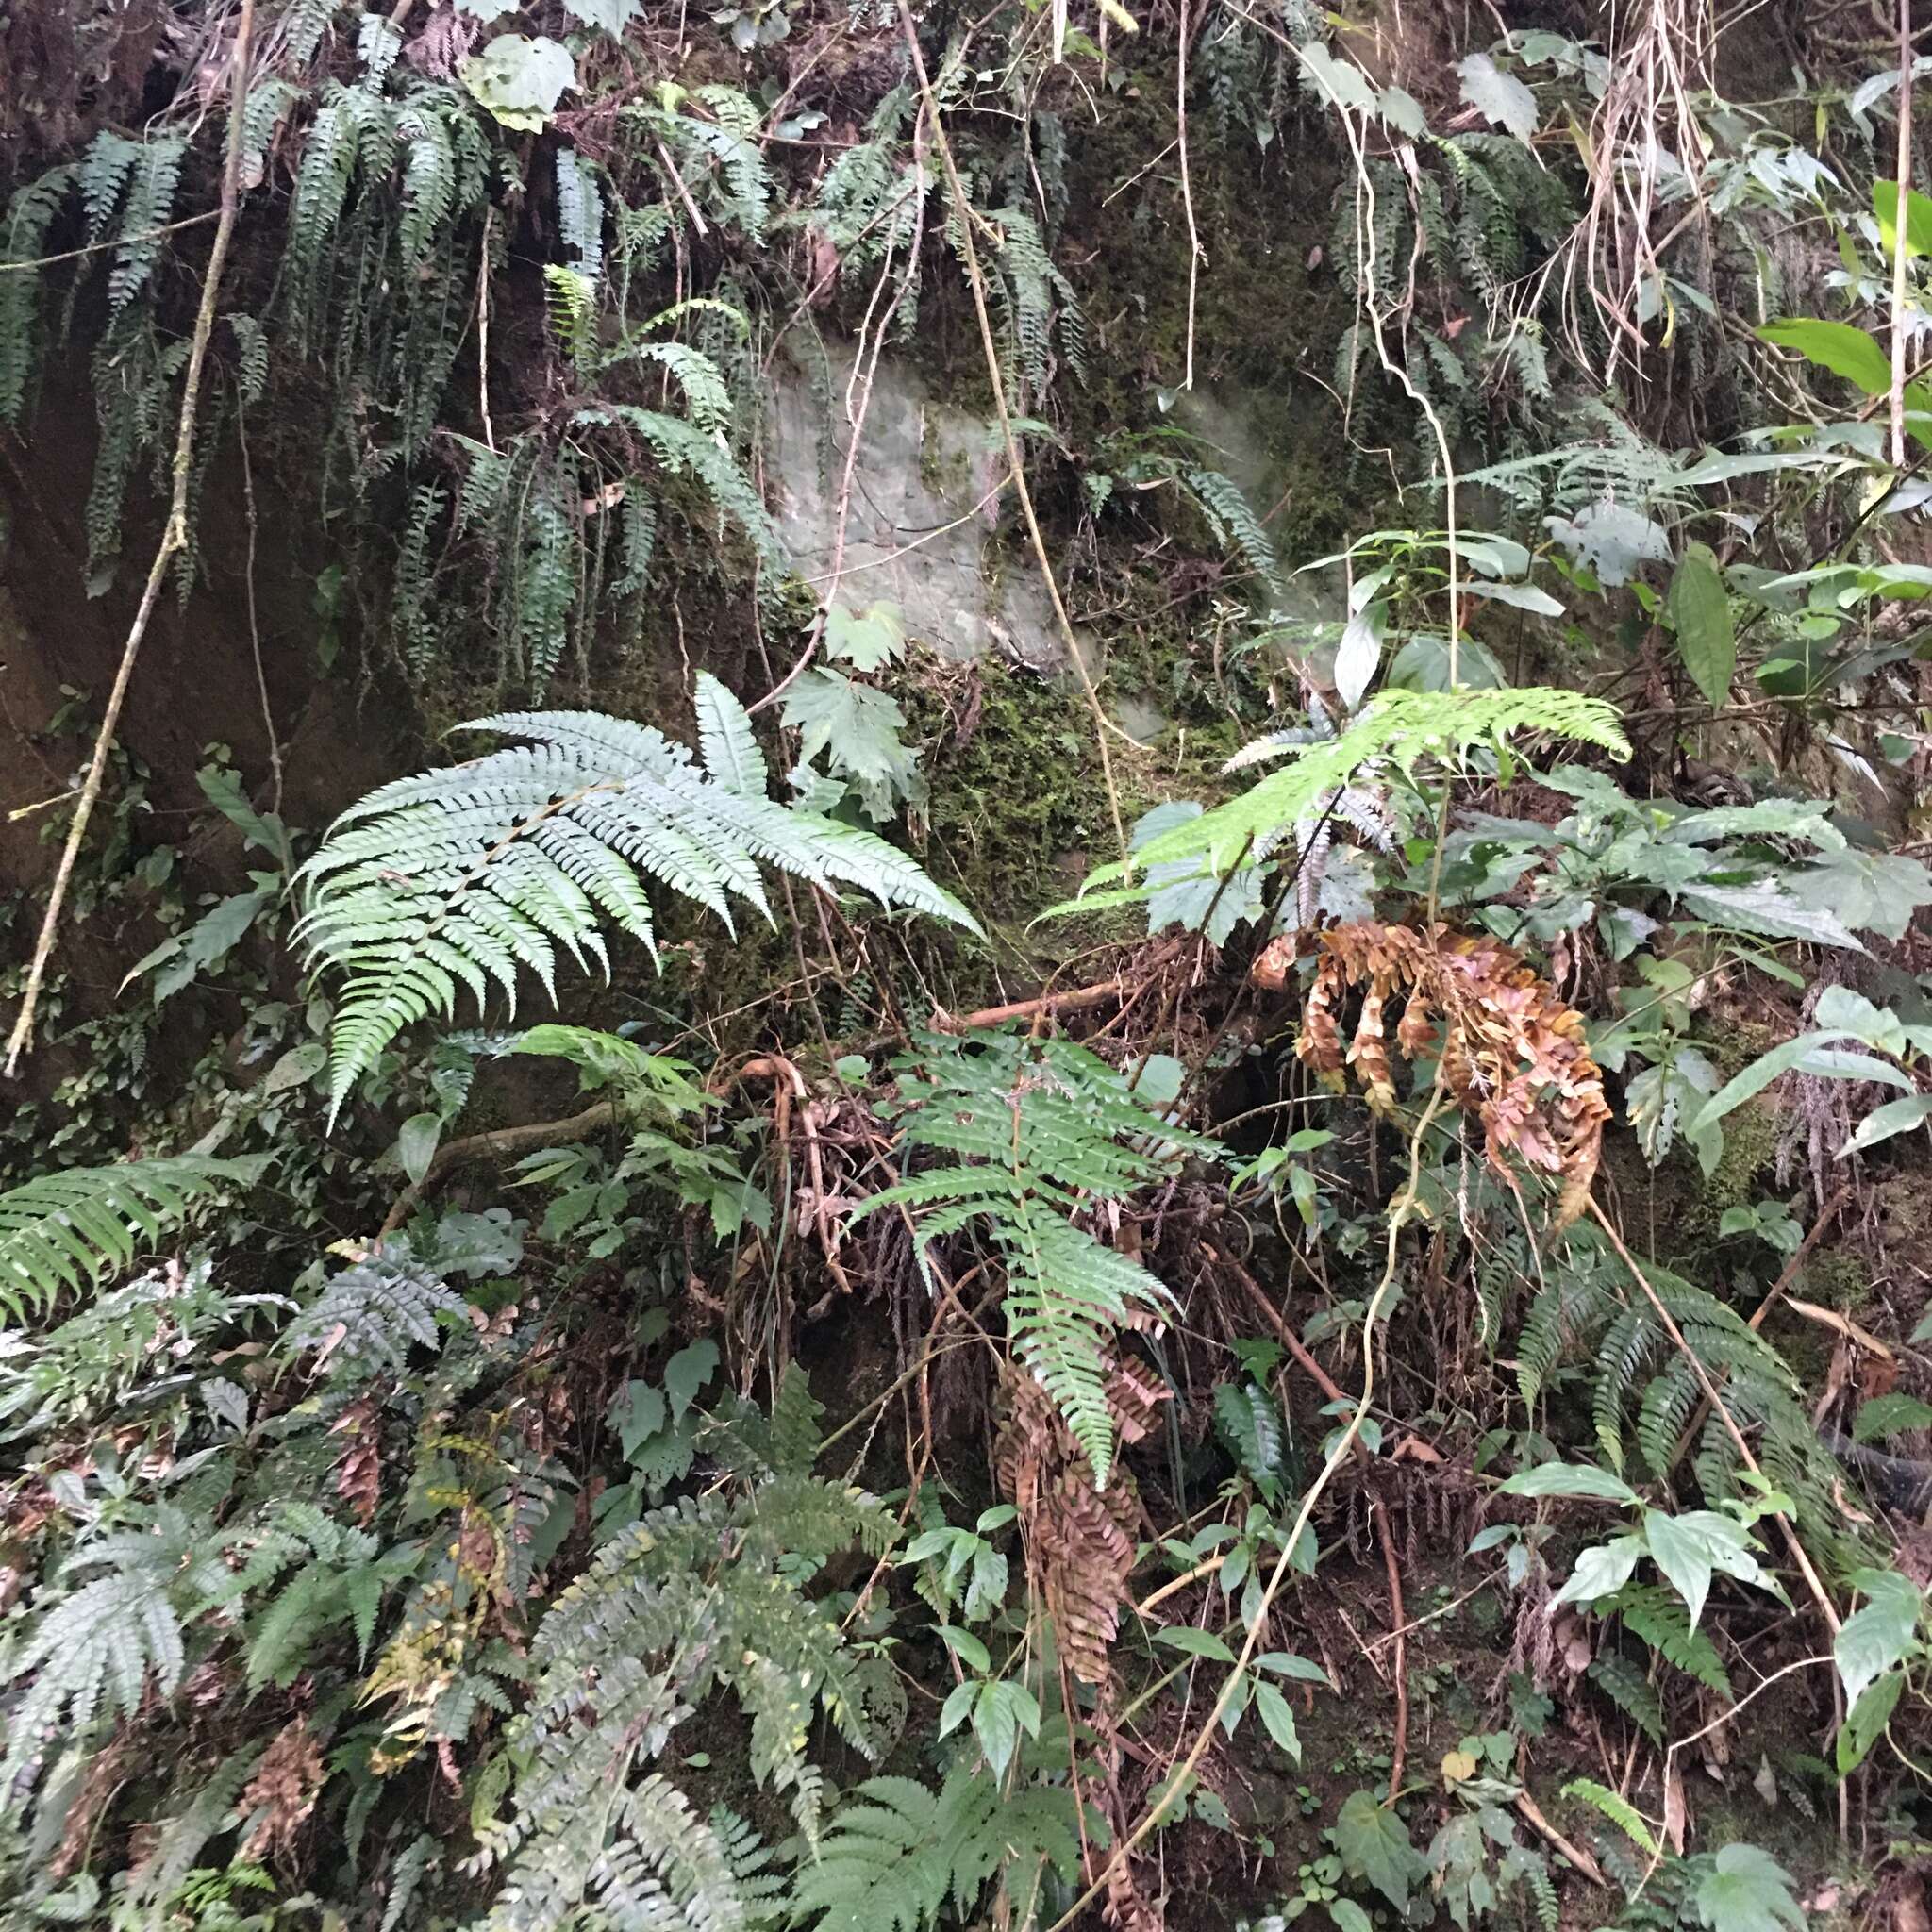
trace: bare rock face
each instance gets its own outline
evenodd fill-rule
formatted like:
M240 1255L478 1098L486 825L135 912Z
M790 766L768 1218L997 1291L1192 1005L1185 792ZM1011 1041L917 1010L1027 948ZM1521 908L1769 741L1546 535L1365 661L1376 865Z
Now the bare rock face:
M777 370L766 419L765 471L775 518L797 572L822 598L832 595L855 611L884 600L897 605L907 636L957 661L996 651L1044 674L1065 670L1065 655L1047 595L1024 548L997 541L1013 506L998 424L936 399L904 350L883 357L867 391L849 351L829 346L829 408L824 363L814 373L794 363ZM835 593L832 587L841 504L856 421L860 444L845 508L844 548Z

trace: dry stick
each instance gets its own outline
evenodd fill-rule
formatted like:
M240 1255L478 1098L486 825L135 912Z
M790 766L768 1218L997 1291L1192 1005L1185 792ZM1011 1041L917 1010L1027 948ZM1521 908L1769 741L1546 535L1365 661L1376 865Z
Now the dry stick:
M449 1141L438 1149L422 1177L406 1188L390 1209L377 1234L378 1242L393 1232L423 1197L444 1175L464 1165L552 1145L582 1141L616 1122L619 1112L614 1101L599 1102L573 1116L498 1128Z
M1191 1745L1163 1784L1163 1793L1177 1790L1209 1750L1217 1727L1257 1650L1272 1606L1287 1578L1287 1573L1316 1506L1344 1457L1351 1452L1370 1407L1374 1389L1374 1327L1394 1283L1401 1231L1415 1210L1420 1191L1422 1142L1441 1107L1445 1094L1440 1066L1436 1082L1410 1141L1407 1183L1390 1212L1384 1272L1368 1303L1360 1329L1364 1361L1363 1391L1307 1493L1288 1532L1241 1648ZM1098 1876L1047 1932L1065 1932L1105 1890L1110 1874L1124 1863L1158 1824L1161 1807L1158 1795L1131 1832L1123 1837Z
M1766 1320L1799 1274L1806 1260L1837 1215L1852 1191L1849 1183L1840 1186L1824 1204L1813 1225L1746 1324L1754 1331L1760 1331ZM1710 1403L1703 1397L1679 1440L1673 1459L1673 1467L1681 1460L1710 1413ZM1719 1377L1715 1385L1722 1389L1724 1377Z
M973 234L973 212L965 194L907 1L898 0L898 12L923 101L948 185L991 386L1011 477L1031 543L1070 659L1079 680L1095 726L1095 736L1116 840L1124 860L1130 853L1107 736L1111 729L1067 613L1035 511L1008 408L988 308L984 280Z
M1376 1524L1384 1557L1391 1600L1391 1633L1394 1647L1392 1673L1396 1701L1396 1713L1388 1801L1392 1807L1400 1793L1406 1756L1408 1717L1408 1699L1406 1676L1406 1620L1398 1568L1385 1502L1378 1496L1372 1502L1372 1513Z
M1084 987L978 1010L963 1016L950 1016L936 1008L932 1023L937 1030L961 1033L1020 1020L1080 1009L1128 997L1130 988L1118 976ZM1165 968L1183 950L1179 941L1168 941L1142 962L1140 979L1133 991L1141 991L1156 974Z
M1907 200L1911 168L1912 123L1912 83L1915 63L1911 0L1898 0L1899 90L1894 219L1895 227L1890 324L1890 453L1893 469L1903 468L1906 458L1905 405L1907 344L1905 324Z
M1187 298L1184 389L1192 390L1198 269L1203 254L1198 236L1191 194L1187 127L1187 61L1190 33L1188 0L1180 0L1176 92L1177 142L1183 203L1189 239L1189 266Z
M478 349L478 393L479 412L486 448L495 454L495 446L489 391L489 283L493 208L486 208L481 242L477 291Z
M158 239L219 219L219 208L128 236L120 236L54 254L28 259L0 261L0 274L35 271L111 249L117 249Z
M1601 1207L1591 1198L1589 1208L1622 1260L1653 1307L1673 1343L1691 1368L1703 1391L1705 1400L1722 1421L1746 1468L1770 1489L1761 1468L1732 1414L1724 1403L1708 1373ZM1787 1515L1774 1512L1790 1554L1835 1639L1842 1624L1824 1585Z
M238 441L244 496L246 527L245 604L258 696L267 740L272 776L271 813L279 815L284 787L283 758L275 723L266 675L258 619L256 576L258 521L246 433L246 403L238 408Z
M192 341L173 461L173 487L167 522L124 649L39 934L19 1012L8 1041L4 1074L13 1078L31 1036L37 1005L82 841L104 782L108 758L134 667L171 561L188 544L187 511L200 383L213 328L221 278L239 207L242 136L254 14L254 0L243 0L231 66L229 128L217 225Z

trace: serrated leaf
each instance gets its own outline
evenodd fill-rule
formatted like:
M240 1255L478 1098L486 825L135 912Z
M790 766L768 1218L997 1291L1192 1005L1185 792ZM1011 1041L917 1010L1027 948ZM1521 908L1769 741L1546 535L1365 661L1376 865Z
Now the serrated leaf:
M1343 1801L1335 1825L1326 1832L1350 1877L1370 1883L1406 1916L1413 1890L1427 1877L1427 1863L1412 1845L1406 1824L1371 1792L1357 1789Z
M621 37L624 28L639 17L641 10L640 0L563 0L568 11L587 25L601 28L614 38Z
M1700 1923L1710 1932L1804 1932L1807 1917L1792 1894L1790 1878L1770 1856L1755 1845L1732 1842L1717 1852L1713 1869L1698 1885L1694 1902Z
M720 1356L716 1342L707 1338L694 1341L674 1355L666 1364L662 1383L670 1401L673 1421L680 1420L698 1393L717 1369Z
M1461 82L1461 99L1492 123L1526 143L1536 132L1541 119L1533 92L1520 80L1503 72L1487 54L1471 54L1458 64L1457 73Z
M1932 874L1922 862L1902 855L1848 848L1830 855L1802 871L1785 874L1790 893L1802 905L1829 912L1845 927L1855 932L1870 932L1895 942L1902 940L1915 911L1932 902Z
M905 652L906 635L898 605L880 600L860 612L835 602L825 617L824 645L828 655L853 665L859 674L869 674L896 659Z
M888 798L908 791L916 778L917 756L900 738L907 719L889 694L835 672L815 668L806 674L786 696L782 722L802 731L802 755L807 763L823 752L828 752L836 769L847 774L861 786Z
M1669 605L1680 656L1695 686L1714 710L1722 708L1727 696L1736 662L1736 638L1728 594L1713 551L1703 542L1687 543L1669 589Z

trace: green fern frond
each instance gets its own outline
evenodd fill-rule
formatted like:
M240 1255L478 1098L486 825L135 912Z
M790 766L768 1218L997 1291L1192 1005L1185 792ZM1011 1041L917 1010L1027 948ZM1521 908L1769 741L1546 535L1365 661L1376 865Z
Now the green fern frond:
M1591 744L1622 759L1630 752L1612 705L1559 688L1507 688L1430 692L1390 690L1375 698L1343 734L1306 745L1284 766L1241 795L1148 841L1126 864L1136 869L1199 859L1216 874L1224 874L1307 814L1324 796L1355 781L1366 766L1391 769L1408 778L1426 757L1455 767L1478 748L1504 754L1511 738L1528 732ZM1124 867L1111 865L1091 875L1090 888L1123 874Z
M1615 1792L1591 1779L1574 1779L1562 1788L1561 1796L1587 1803L1611 1823L1643 1851L1654 1856L1659 1852L1656 1840L1641 1818L1628 1803Z
M384 785L341 818L300 874L305 908L297 933L315 971L345 977L332 1033L332 1108L338 1111L352 1087L403 1028L434 1012L453 1018L461 989L481 1003L493 983L514 1006L520 970L532 971L553 993L559 947L580 966L606 962L606 923L656 949L645 879L656 879L729 919L734 895L769 915L758 871L761 863L827 887L841 885L978 930L970 914L908 858L872 834L737 790L753 768L742 757L749 719L722 685L701 673L698 685L714 742L736 748L723 774L707 771L657 730L591 712L510 712L466 726L527 741L466 764Z
M294 1353L326 1349L329 1358L358 1377L383 1371L401 1373L410 1345L435 1349L439 1344L439 1317L456 1324L466 1320L467 1306L462 1297L423 1265L375 1256L341 1272L329 1280L320 1296L285 1330L281 1346Z
M1067 1042L1027 1041L1006 1033L927 1038L923 1058L900 1063L904 1145L956 1156L956 1161L914 1174L861 1205L853 1219L890 1208L917 1208L922 1269L932 1242L983 1220L998 1250L1007 1276L1006 1311L1016 1350L1057 1404L1103 1487L1112 1464L1113 1431L1105 1393L1108 1345L1118 1326L1137 1310L1161 1315L1173 1300L1158 1277L1076 1224L1074 1216L1086 1203L1117 1201L1170 1176L1187 1155L1215 1151L1215 1143L1167 1122L1098 1057Z
M1626 1583L1610 1607L1626 1626L1671 1664L1729 1701L1734 1695L1731 1681L1707 1628L1690 1626L1687 1606L1675 1591L1661 1585Z
M1606 1650L1593 1658L1585 1673L1652 1741L1660 1747L1664 1740L1664 1718L1659 1697L1641 1671L1614 1650Z
M134 1161L112 1167L74 1169L46 1174L0 1195L0 1307L14 1321L52 1307L64 1293L91 1288L112 1270L129 1267L139 1254L218 1205L224 1195L258 1179L267 1157L225 1160L188 1156Z
M1010 1861L1047 1858L1069 1879L1079 1868L1074 1798L1062 1789L1032 1788L1003 1796L998 1782L983 1773L958 1767L937 1794L909 1777L874 1778L858 1787L828 1830L815 1860L802 1869L792 1896L793 1912L821 1932L919 1932L939 1923L949 1902L962 1919L971 1918L985 1883Z
M10 265L35 261L44 251L45 235L75 184L75 169L61 165L19 187L8 200L4 226L0 228L0 424L18 426L23 417L37 359L38 301L42 272Z

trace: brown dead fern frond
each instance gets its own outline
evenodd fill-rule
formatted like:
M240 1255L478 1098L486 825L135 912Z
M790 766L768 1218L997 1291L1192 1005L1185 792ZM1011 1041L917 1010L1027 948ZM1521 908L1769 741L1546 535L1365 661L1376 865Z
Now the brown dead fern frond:
M1320 958L1296 1046L1297 1056L1339 1091L1352 1067L1373 1109L1392 1112L1397 1099L1385 1013L1391 997L1406 996L1393 1044L1408 1059L1437 1050L1447 1092L1483 1124L1491 1160L1507 1175L1509 1152L1561 1182L1555 1224L1564 1226L1584 1212L1599 1160L1603 1126L1610 1117L1600 1071L1589 1055L1582 1018L1508 948L1491 937L1364 921L1314 935L1283 936L1266 947L1252 968L1256 983L1279 990L1307 940L1319 945ZM1363 989L1361 1014L1352 1038L1344 1044L1338 1011L1342 994L1353 986Z

